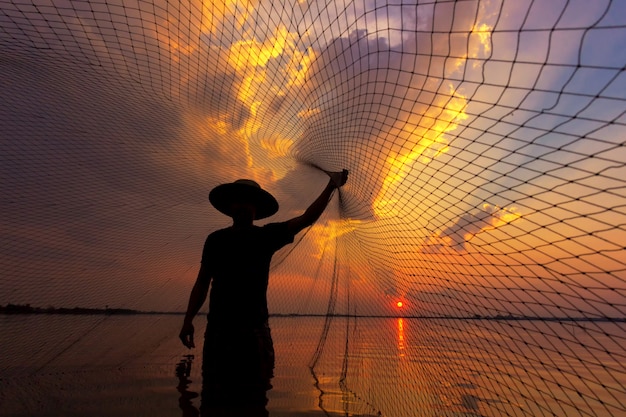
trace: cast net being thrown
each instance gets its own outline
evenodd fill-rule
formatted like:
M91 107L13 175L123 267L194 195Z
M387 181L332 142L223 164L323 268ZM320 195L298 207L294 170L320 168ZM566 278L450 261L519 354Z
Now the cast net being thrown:
M394 416L431 415L498 415L620 416L626 415L626 73L626 3L616 0L301 1L117 0L0 0L0 304L184 312L206 234L229 223L206 200L212 186L239 178L253 178L274 194L282 207L271 221L287 219L301 212L319 193L328 179L322 171L350 170L349 183L336 194L323 217L275 257L268 297L272 314L318 314L325 318L306 359L313 370L340 369L340 381L317 380L318 384L336 384L359 412ZM94 329L113 324L107 315L82 328L58 328L63 337L57 347L45 347L19 324L4 324L20 343L0 367L6 376L32 363L29 379L54 374L65 354L85 370L96 365L121 366L176 339L177 328L163 329L156 314L141 337L119 354L111 341L97 352L77 348ZM441 349L438 358L423 358L448 369L445 380L421 361L377 367L359 340L367 336L363 316L403 316L392 331L374 336L408 348L403 332L412 325L418 349ZM377 383L393 367L401 388L416 393L411 399ZM442 393L446 385L470 390L449 402ZM305 335L285 332L295 345ZM0 387L12 389L7 376Z

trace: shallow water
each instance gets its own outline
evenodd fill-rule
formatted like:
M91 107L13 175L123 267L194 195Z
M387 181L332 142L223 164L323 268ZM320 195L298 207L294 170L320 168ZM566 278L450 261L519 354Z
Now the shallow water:
M320 317L273 317L270 322L276 351L276 367L267 409L272 417L379 415L394 417L425 416L513 416L573 415L624 416L626 375L622 358L626 357L624 347L614 344L626 335L625 323L570 323L527 321L398 319L394 318L335 318L329 323L327 339L321 339L325 319ZM177 336L182 317L169 315L97 316L24 315L20 316L0 316L0 416L190 416L197 412L201 387L201 349L204 319L196 319L197 348L189 351L180 344Z

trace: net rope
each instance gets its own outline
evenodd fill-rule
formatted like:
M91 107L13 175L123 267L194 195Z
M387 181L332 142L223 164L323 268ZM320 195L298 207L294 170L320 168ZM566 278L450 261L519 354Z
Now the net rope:
M273 258L269 298L271 313L322 316L304 364L314 372L321 410L335 408L333 391L341 391L343 412L395 416L421 415L618 416L626 414L626 54L626 4L618 0L500 1L342 1L0 0L0 306L114 308L156 312L184 312L206 235L229 222L206 201L210 188L237 178L253 178L274 194L282 207L271 221L288 220L312 202L328 180L323 171L350 170L349 182L334 197L321 219ZM27 396L54 383L47 379L72 363L77 386L95 366L134 367L146 353L163 352L179 331L158 314L144 317L145 324L122 349L115 337L101 345L91 338L116 324L115 316L104 314L71 329L6 321L0 397L20 396L14 408L32 409ZM390 344L401 356L378 359L362 341L370 337ZM366 317L398 317L393 329L374 334ZM27 334L29 327L45 334L64 334L54 348ZM10 377L26 369L33 386L16 388ZM302 335L294 328L281 335L294 344ZM397 384L376 384L376 373L390 376ZM340 380L330 382L318 377L339 369ZM408 348L424 360L403 361Z

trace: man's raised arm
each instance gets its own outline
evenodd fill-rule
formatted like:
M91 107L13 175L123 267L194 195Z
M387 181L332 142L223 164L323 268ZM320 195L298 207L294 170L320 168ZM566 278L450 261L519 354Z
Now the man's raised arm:
M346 183L348 175L348 171L344 169L344 171L327 173L330 178L327 185L315 201L307 208L303 214L288 221L287 222L290 232L295 235L305 228L313 224L321 215L327 206L334 190L342 186Z

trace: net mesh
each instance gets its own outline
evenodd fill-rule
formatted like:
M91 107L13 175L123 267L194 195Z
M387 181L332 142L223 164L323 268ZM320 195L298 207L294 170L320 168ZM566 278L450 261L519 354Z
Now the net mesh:
M324 385L337 383L350 412L404 416L429 408L436 415L623 415L626 411L626 244L625 63L626 5L619 1L245 1L122 1L0 0L0 165L1 249L0 304L169 311L184 311L206 234L229 223L205 199L212 186L239 178L254 178L277 197L282 209L271 221L291 219L313 201L328 180L323 171L350 170L349 182L337 194L320 220L274 257L269 295L271 313L323 315L314 336L294 329L277 331L292 345L310 339L305 356L315 376L341 369L339 381L316 379L321 407L333 399ZM44 377L67 365L65 355L81 366L121 366L149 352L163 352L178 331L152 315L135 342L118 352L115 338L96 356L88 335L114 324L112 316L102 316L64 333L63 323L46 331L65 334L59 346L43 348L35 338L24 337L28 324L4 324L22 343L10 345L11 359L2 363L7 375L31 364L31 376L47 387ZM379 358L360 341L373 338L400 351L412 345L425 361ZM363 316L401 316L386 333L363 326ZM376 384L379 375L388 375L397 385ZM398 386L415 394L409 397L398 394Z

